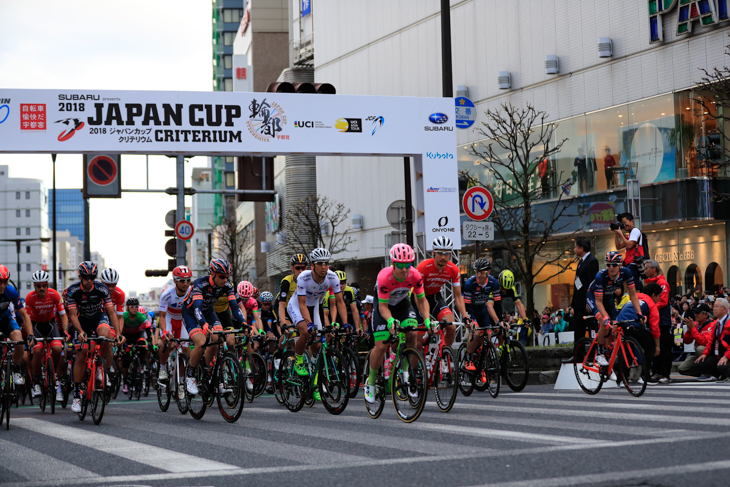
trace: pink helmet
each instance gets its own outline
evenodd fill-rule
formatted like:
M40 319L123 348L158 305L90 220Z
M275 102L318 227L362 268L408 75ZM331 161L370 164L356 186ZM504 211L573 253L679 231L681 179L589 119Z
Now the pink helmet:
M407 263L415 261L415 255L414 251L411 246L403 243L397 243L391 248L390 252L390 256L392 261L398 263Z
M254 290L254 286L250 282L246 281L241 281L238 286L237 289L238 294L243 298L250 298L253 294Z

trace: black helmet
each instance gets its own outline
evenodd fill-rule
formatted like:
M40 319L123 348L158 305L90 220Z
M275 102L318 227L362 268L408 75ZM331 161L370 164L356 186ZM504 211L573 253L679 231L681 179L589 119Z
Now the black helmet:
M491 270L492 266L491 261L490 263L489 259L483 258L481 258L474 262L473 267L475 271L478 271Z
M219 276L227 277L231 275L232 271L230 263L224 259L213 259L210 263L209 269L211 274L215 274Z
M135 297L131 297L126 300L126 305L129 306L139 306L139 300Z
M96 279L98 273L98 269L97 265L92 262L88 261L83 261L78 267L78 274L80 278L88 278L90 277Z
M308 259L306 255L301 253L297 253L292 256L291 261L291 265L294 266L298 264L302 264L307 265L308 263Z

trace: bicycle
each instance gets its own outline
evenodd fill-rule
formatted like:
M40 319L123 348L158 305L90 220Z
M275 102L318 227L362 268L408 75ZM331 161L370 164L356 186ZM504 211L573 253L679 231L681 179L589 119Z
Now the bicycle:
M55 414L56 375L51 352L51 342L59 339L48 337L36 338L36 342L44 344L42 351L38 350L34 353L42 353L41 366L41 377L40 382L41 390L41 394L38 398L40 410L44 413L47 403L49 406L52 414Z
M484 327L474 326L473 331L486 331L488 335L484 337L482 345L476 349L473 355L474 359L475 371L467 371L464 366L466 361L467 347L467 343L462 343L458 352L458 361L460 369L458 385L461 392L466 396L470 396L475 388L479 393L487 390L492 397L496 398L499 393L501 380L500 379L500 361L498 352L491 340L491 332L494 330L501 330L501 326L486 326ZM470 341L475 339L475 335L471 334Z
M3 335L0 333L0 348L2 349L0 355L1 358L0 363L0 426L5 421L7 430L9 430L11 404L17 401L18 392L12 377L12 351L8 349L18 345L25 345L25 341L21 341L1 340Z
M127 346L127 351L131 356L130 364L128 368L127 377L127 384L128 388L127 393L129 400L139 400L145 386L146 367L142 363L140 356L140 350L147 351L147 346L146 341L143 345L139 342L136 344Z
M186 399L189 412L194 419L198 420L202 419L207 407L212 406L213 400L216 399L223 419L230 423L236 422L242 413L244 402L244 373L235 354L228 350L225 340L226 334L239 333L243 330L215 331L218 338L217 342L212 342L208 339L202 348L218 345L218 352L210 367L203 366L204 358L195 368L193 373L197 383L198 394L192 394L185 389Z
M266 361L260 353L256 352L248 352L247 348L248 336L243 336L240 343L236 344L236 350L239 357L241 366L244 372L245 390L246 400L251 403L255 397L259 397L265 391L267 383L267 370ZM262 335L257 335L250 339L251 343L258 342L260 351L268 343L266 337Z
M305 364L310 372L308 376L301 376L295 371L296 355L294 351L287 351L282 357L279 372L282 396L285 406L292 412L299 412L306 402L314 402L314 388L318 387L322 402L328 412L334 415L340 415L345 409L349 400L349 381L345 360L341 353L327 344L327 335L333 332L334 328L330 326L312 333L310 343L319 340L321 344L321 348L315 363L311 367L311 361L305 358Z
M529 379L529 361L527 351L522 343L521 343L514 337L519 333L515 328L508 330L503 330L505 333L505 338L503 344L498 347L500 370L501 375L510 389L515 392L521 392L525 387Z
M355 349L358 337L350 332L341 330L339 328L334 331L334 348L340 352L346 361L348 375L349 379L349 388L348 395L351 399L357 396L362 380L362 370L360 367L360 359Z
M96 336L97 337L89 337L88 342L94 342L93 346L89 343L89 349L87 354L85 374L80 386L81 390L81 410L78 414L80 421L83 421L87 413L89 403L91 403L91 413L94 424L99 425L103 416L106 403L107 388L106 383L106 371L104 365L104 360L100 353L100 343L106 342L111 343L116 343L116 339Z
M593 339L586 337L581 338L576 342L574 350L574 371L579 385L583 391L590 395L594 395L599 392L603 384L611 378L611 374L615 373L617 384L623 382L625 388L633 397L640 397L645 391L649 376L649 368L642 347L636 339L625 335L626 327L631 324L635 326L636 321L622 321L613 323L615 340L604 348L611 352L607 367L594 364L598 346L597 337Z
M158 400L158 404L163 412L167 411L171 398L174 397L178 408L181 414L187 414L188 408L185 393L186 383L186 371L188 362L188 358L182 351L182 344L187 343L191 343L191 340L185 339L167 338L166 342L162 347L174 346L169 355L167 361L168 379L163 381L157 380L156 387Z
M371 404L365 400L366 411L371 418L377 419L382 412L385 403L386 391L390 391L394 408L399 418L406 423L410 423L418 419L424 408L426 400L426 386L424 382L427 372L424 358L415 348L406 348L406 333L415 331L413 327L400 327L400 322L396 320L391 334L390 341L397 337L395 358L392 363L389 376L385 377L383 364L379 367L376 377L375 402ZM368 354L364 369L369 371L372 349Z
M64 352L62 356L63 364L61 376L57 379L61 386L62 395L63 399L60 403L61 407L65 409L68 403L68 400L73 390L73 372L75 360L75 349L73 343L64 343Z
M279 371L282 357L291 350L293 350L296 342L296 326L291 325L282 325L281 330L282 334L279 342L279 346L271 355L269 363L267 365L269 369L274 391L275 398L280 405L285 405L283 395L282 382L279 380L280 376ZM293 329L293 333L288 333L288 329Z
M445 344L445 334L443 327L450 324L457 325L462 323L434 322L432 332L426 335L423 345L423 355L428 373L428 385L434 389L437 407L443 412L450 412L455 402L458 385L458 369L453 350ZM416 329L417 332L428 331L425 327ZM431 343L433 337L437 338L435 343Z

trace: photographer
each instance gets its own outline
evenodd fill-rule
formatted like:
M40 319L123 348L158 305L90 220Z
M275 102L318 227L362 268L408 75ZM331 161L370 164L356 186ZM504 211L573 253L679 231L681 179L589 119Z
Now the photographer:
M632 272L637 291L641 291L643 287L640 277L640 271L638 266L635 262L635 257L639 256L644 257L642 234L640 230L635 227L633 214L625 213L619 216L619 223L610 225L611 230L613 230L615 235L615 242L617 250L626 249L626 253L624 261L629 270ZM628 232L628 238L624 235L624 231Z

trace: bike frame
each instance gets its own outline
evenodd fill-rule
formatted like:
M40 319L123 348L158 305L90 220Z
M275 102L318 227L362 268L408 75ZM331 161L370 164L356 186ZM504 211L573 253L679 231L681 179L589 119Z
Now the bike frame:
M622 326L618 326L613 334L615 338L612 344L605 346L612 349L609 363L606 374L610 376L613 371L615 362L620 348L622 356L626 366L629 367L629 357L627 357L626 350L628 349L631 360L636 360L636 358L631 347L624 347L624 330ZM595 337L591 343L591 344L582 363L582 367L586 370L601 374L600 367L595 365L595 359L592 366L586 365L586 362L591 355L591 352L596 352L598 346L597 337Z

